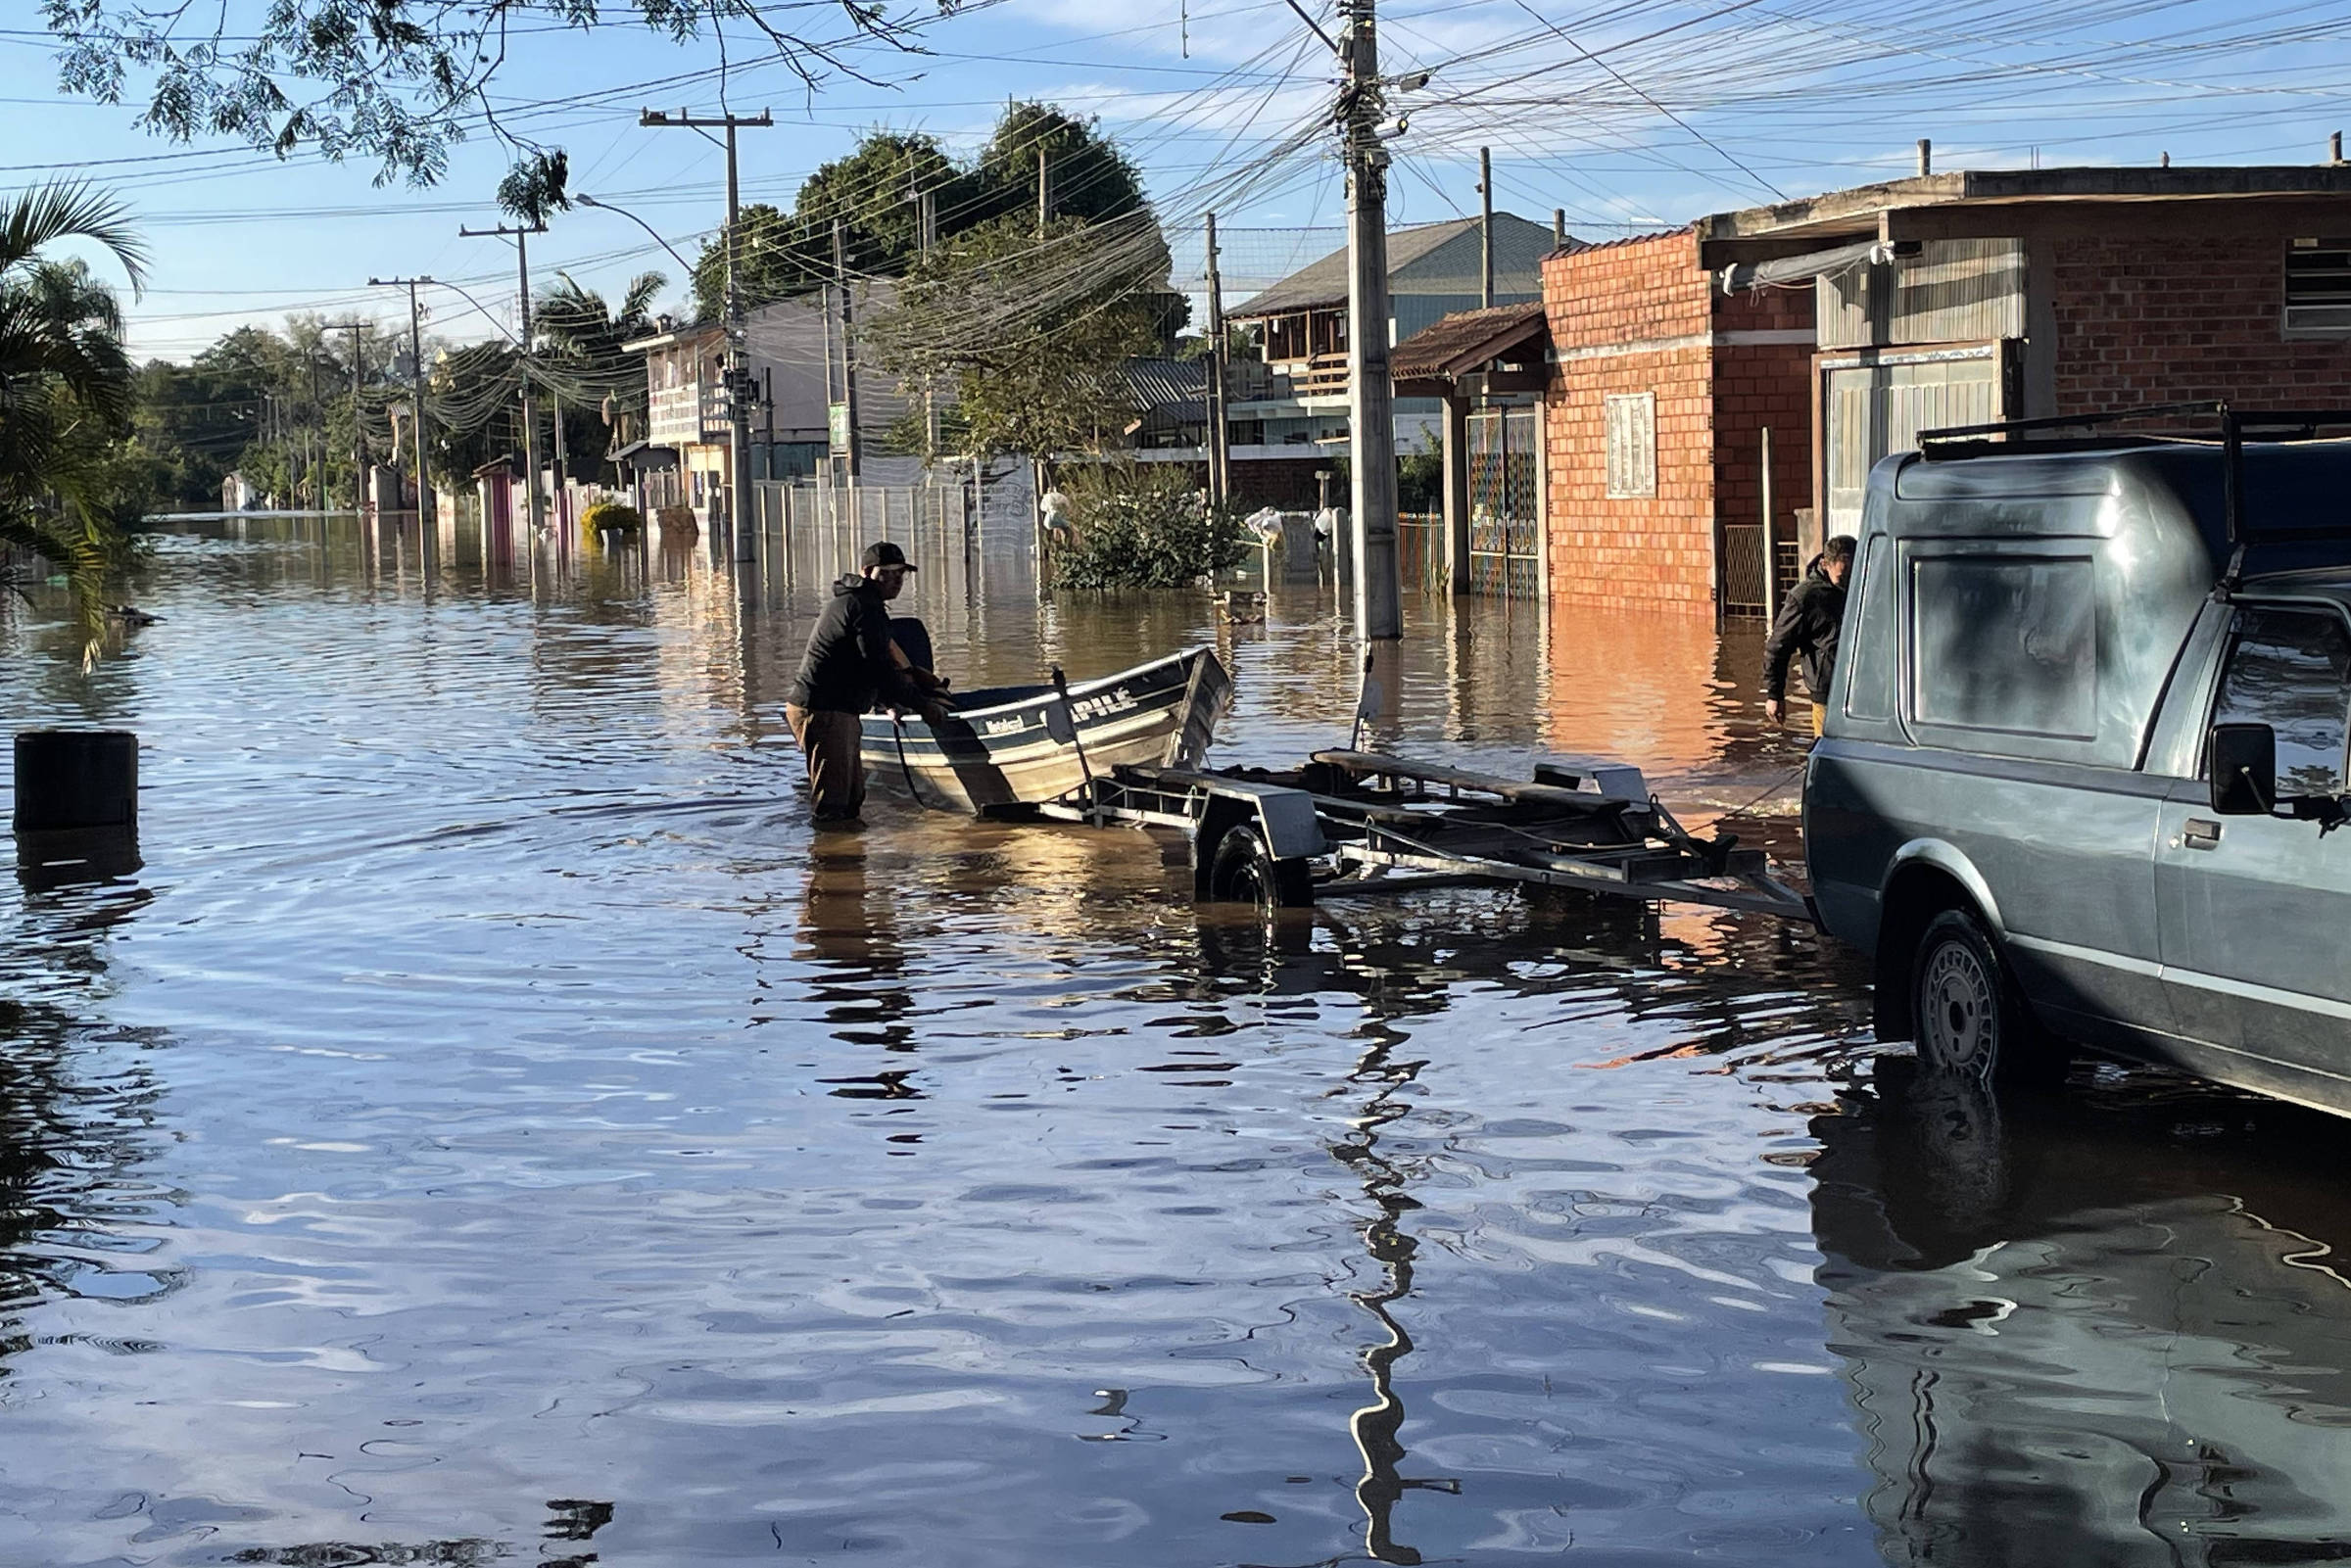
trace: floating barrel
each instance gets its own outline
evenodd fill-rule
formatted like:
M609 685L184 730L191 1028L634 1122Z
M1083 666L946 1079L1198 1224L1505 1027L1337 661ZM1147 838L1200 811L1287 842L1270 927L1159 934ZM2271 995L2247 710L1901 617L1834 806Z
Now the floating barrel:
M104 730L36 730L17 733L14 749L14 831L21 835L100 830L135 832L137 821L137 737L132 732Z

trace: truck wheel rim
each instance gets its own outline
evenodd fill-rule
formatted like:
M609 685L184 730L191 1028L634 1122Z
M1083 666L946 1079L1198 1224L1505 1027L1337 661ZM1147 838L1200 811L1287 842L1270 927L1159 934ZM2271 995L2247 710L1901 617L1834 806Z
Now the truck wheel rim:
M1980 1077L1986 1071L1996 1045L1996 1003L1991 977L1978 955L1966 942L1945 941L1930 957L1921 987L1921 1022L1932 1061L1949 1069Z

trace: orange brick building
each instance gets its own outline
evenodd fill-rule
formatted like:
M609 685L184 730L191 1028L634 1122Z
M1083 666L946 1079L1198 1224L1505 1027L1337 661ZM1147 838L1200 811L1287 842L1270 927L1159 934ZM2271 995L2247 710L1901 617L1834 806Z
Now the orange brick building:
M1810 505L1810 370L1814 342L1812 287L1802 286L1725 294L1702 263L1698 234L1688 229L1553 254L1543 264L1545 312L1552 342L1550 383L1544 398L1547 577L1554 599L1607 606L1669 608L1712 616L1720 605L1760 604L1764 431L1770 431L1772 509L1779 538L1794 541L1797 509Z

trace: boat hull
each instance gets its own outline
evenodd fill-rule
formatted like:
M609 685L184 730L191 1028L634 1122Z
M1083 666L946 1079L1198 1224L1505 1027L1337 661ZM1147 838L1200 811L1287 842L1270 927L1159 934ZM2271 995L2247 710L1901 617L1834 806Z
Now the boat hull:
M1077 744L1058 717L1063 698L1049 686L981 691L961 698L959 710L935 728L917 716L864 715L861 751L870 779L930 808L984 815L1055 802L1083 788L1088 773L1098 777L1121 765L1197 766L1230 701L1230 681L1212 649L1196 648L1113 675L1069 687L1068 701Z

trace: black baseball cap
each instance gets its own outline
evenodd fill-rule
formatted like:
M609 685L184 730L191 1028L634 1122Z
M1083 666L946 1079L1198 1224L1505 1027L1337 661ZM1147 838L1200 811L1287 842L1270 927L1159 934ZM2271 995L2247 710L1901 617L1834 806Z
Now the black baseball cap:
M868 546L862 554L862 568L868 570L886 567L894 567L909 571L915 570L898 545L884 540Z

